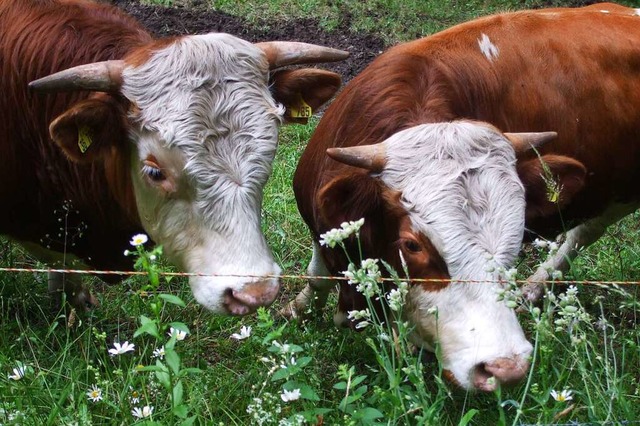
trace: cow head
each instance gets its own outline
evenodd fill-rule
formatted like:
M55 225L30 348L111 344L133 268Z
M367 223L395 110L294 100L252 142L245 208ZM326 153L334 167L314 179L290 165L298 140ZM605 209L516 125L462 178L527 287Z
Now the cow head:
M338 74L316 69L272 71L280 66L345 59L347 52L300 43L273 42L253 44L226 34L210 34L158 41L133 51L122 60L95 63L69 69L30 83L34 90L51 92L85 90L98 92L72 106L50 124L51 137L72 160L79 162L111 162L121 169L108 178L119 201L126 205L127 192L135 201L133 210L150 236L163 247L169 259L184 271L204 274L190 278L190 285L198 302L216 313L242 315L273 302L278 290L280 268L275 262L263 236L260 223L263 189L270 175L278 138L278 126L284 121L305 122L310 112L330 99L341 85Z
M329 155L338 161L374 172L368 175L354 169L354 174L335 178L320 190L318 203L323 221L332 224L364 216L365 225L361 232L363 248L375 251L364 255L368 257L386 256L398 271L402 270L398 251L406 261L410 278L451 278L450 282L413 283L408 294L405 316L415 326L412 339L421 346L432 350L436 341L441 350L444 369L455 382L468 389L493 390L498 385L517 381L526 375L532 346L525 337L514 312L498 299L497 292L502 286L500 272L509 269L520 250L523 237L525 218L557 211L558 206L548 201L546 188L548 181L538 158L517 162L517 154L532 142L536 144L555 137L555 133L531 134L504 134L486 123L460 121L456 122L420 125L399 132L377 145L328 149ZM582 164L568 157L546 155L541 158L561 190L559 201L561 208L582 186L587 172Z

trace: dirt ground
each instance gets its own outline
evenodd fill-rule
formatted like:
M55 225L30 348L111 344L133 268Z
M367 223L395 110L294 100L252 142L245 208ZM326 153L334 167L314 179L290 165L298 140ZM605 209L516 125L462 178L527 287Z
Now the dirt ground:
M253 42L273 40L298 41L319 44L349 51L351 55L347 60L333 64L323 64L322 68L329 69L340 74L346 82L357 74L376 56L385 49L382 39L371 35L350 32L347 18L336 31L329 33L322 29L317 21L309 19L283 22L270 22L268 31L249 24L240 18L198 7L198 0L191 0L190 7L166 7L145 5L133 0L112 0L111 3L115 4L136 18L157 36L166 36L188 34L201 34L209 32L226 32Z

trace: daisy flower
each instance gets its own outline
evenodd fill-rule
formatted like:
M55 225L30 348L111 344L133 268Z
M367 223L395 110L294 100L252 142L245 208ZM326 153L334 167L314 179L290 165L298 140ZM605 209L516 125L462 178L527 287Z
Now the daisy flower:
M114 347L108 350L108 351L111 356L120 355L134 350L135 346L132 342L131 344L127 341L125 341L125 343L121 345L120 343L116 342L114 342Z
M175 337L177 341L181 341L185 339L187 335L187 332L176 329L172 327L171 326L168 335L171 337Z
M141 408L138 407L134 407L131 412L133 416L139 419L146 418L150 417L152 415L154 408L153 406L145 406Z
M97 384L93 384L89 390L86 393L88 399L93 402L97 402L102 400L102 390L95 385Z
M550 394L552 398L556 401L561 402L565 402L569 401L573 399L572 393L573 391L564 389L566 390L562 390L559 394L556 390L551 390Z
M130 403L133 404L138 404L140 401L140 393L134 389L130 386Z
M165 349L164 345L159 348L154 349L152 357L154 358L158 358L163 359L165 355Z
M294 401L299 399L301 395L300 389L295 389L291 391L285 390L283 390L283 392L280 396L283 401L286 402Z
M137 234L133 236L131 241L130 242L131 245L135 247L145 244L148 240L148 236L145 234Z
M243 340L249 337L250 337L252 328L250 327L252 326L242 326L240 332L238 333L233 333L230 337L237 340Z

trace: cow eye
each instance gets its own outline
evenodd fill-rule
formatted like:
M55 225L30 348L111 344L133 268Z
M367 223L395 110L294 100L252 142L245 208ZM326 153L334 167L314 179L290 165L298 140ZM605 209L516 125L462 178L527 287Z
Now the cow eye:
M165 175L160 168L156 163L145 159L142 169L142 173L149 177L153 181L158 182L162 181L166 179Z
M415 241L415 240L411 240L407 239L403 241L403 244L405 248L408 252L414 253L418 253L422 251L422 249L418 242Z

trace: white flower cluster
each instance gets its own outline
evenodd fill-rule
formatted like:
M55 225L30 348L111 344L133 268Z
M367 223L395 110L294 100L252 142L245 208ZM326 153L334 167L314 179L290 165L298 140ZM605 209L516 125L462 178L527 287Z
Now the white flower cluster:
M349 265L348 270L343 272L344 276L348 279L349 284L357 284L356 289L366 297L371 298L381 293L381 290L379 284L381 277L380 271L377 263L378 259L366 259L361 262L361 268L357 270L351 262Z
M250 415L253 420L252 424L258 426L272 424L281 413L282 409L276 397L268 392L264 392L262 396L253 398L252 403L247 406L246 412Z
M352 321L358 321L357 326L356 324L356 329L361 329L371 324L370 319L371 321L371 313L368 308L363 310L353 310L348 312L347 318Z
M549 241L542 239L536 238L533 242L534 246L540 249L548 249L550 256L554 254L558 251L559 247L558 243L554 241Z
M407 293L408 293L408 286L407 282L399 282L397 288L390 291L386 296L389 304L389 308L394 311L400 311L404 305Z
M570 335L572 344L580 344L585 338L585 334L582 330L581 323L591 324L591 316L585 311L577 297L578 289L572 285L567 288L566 292L561 294L557 298L552 292L548 292L546 296L548 300L552 303L557 311L559 318L554 321L556 331L567 331Z
M335 228L325 233L320 235L320 239L319 243L323 246L327 246L333 248L337 245L342 243L345 239L354 234L359 238L359 232L364 223L364 217L356 221L343 222L340 228Z
M498 297L497 301L503 301L507 307L514 309L524 302L523 294L516 281L517 279L517 270L513 268L506 270L503 268L499 268L498 271L502 279L507 281L506 285L497 289L496 292Z

